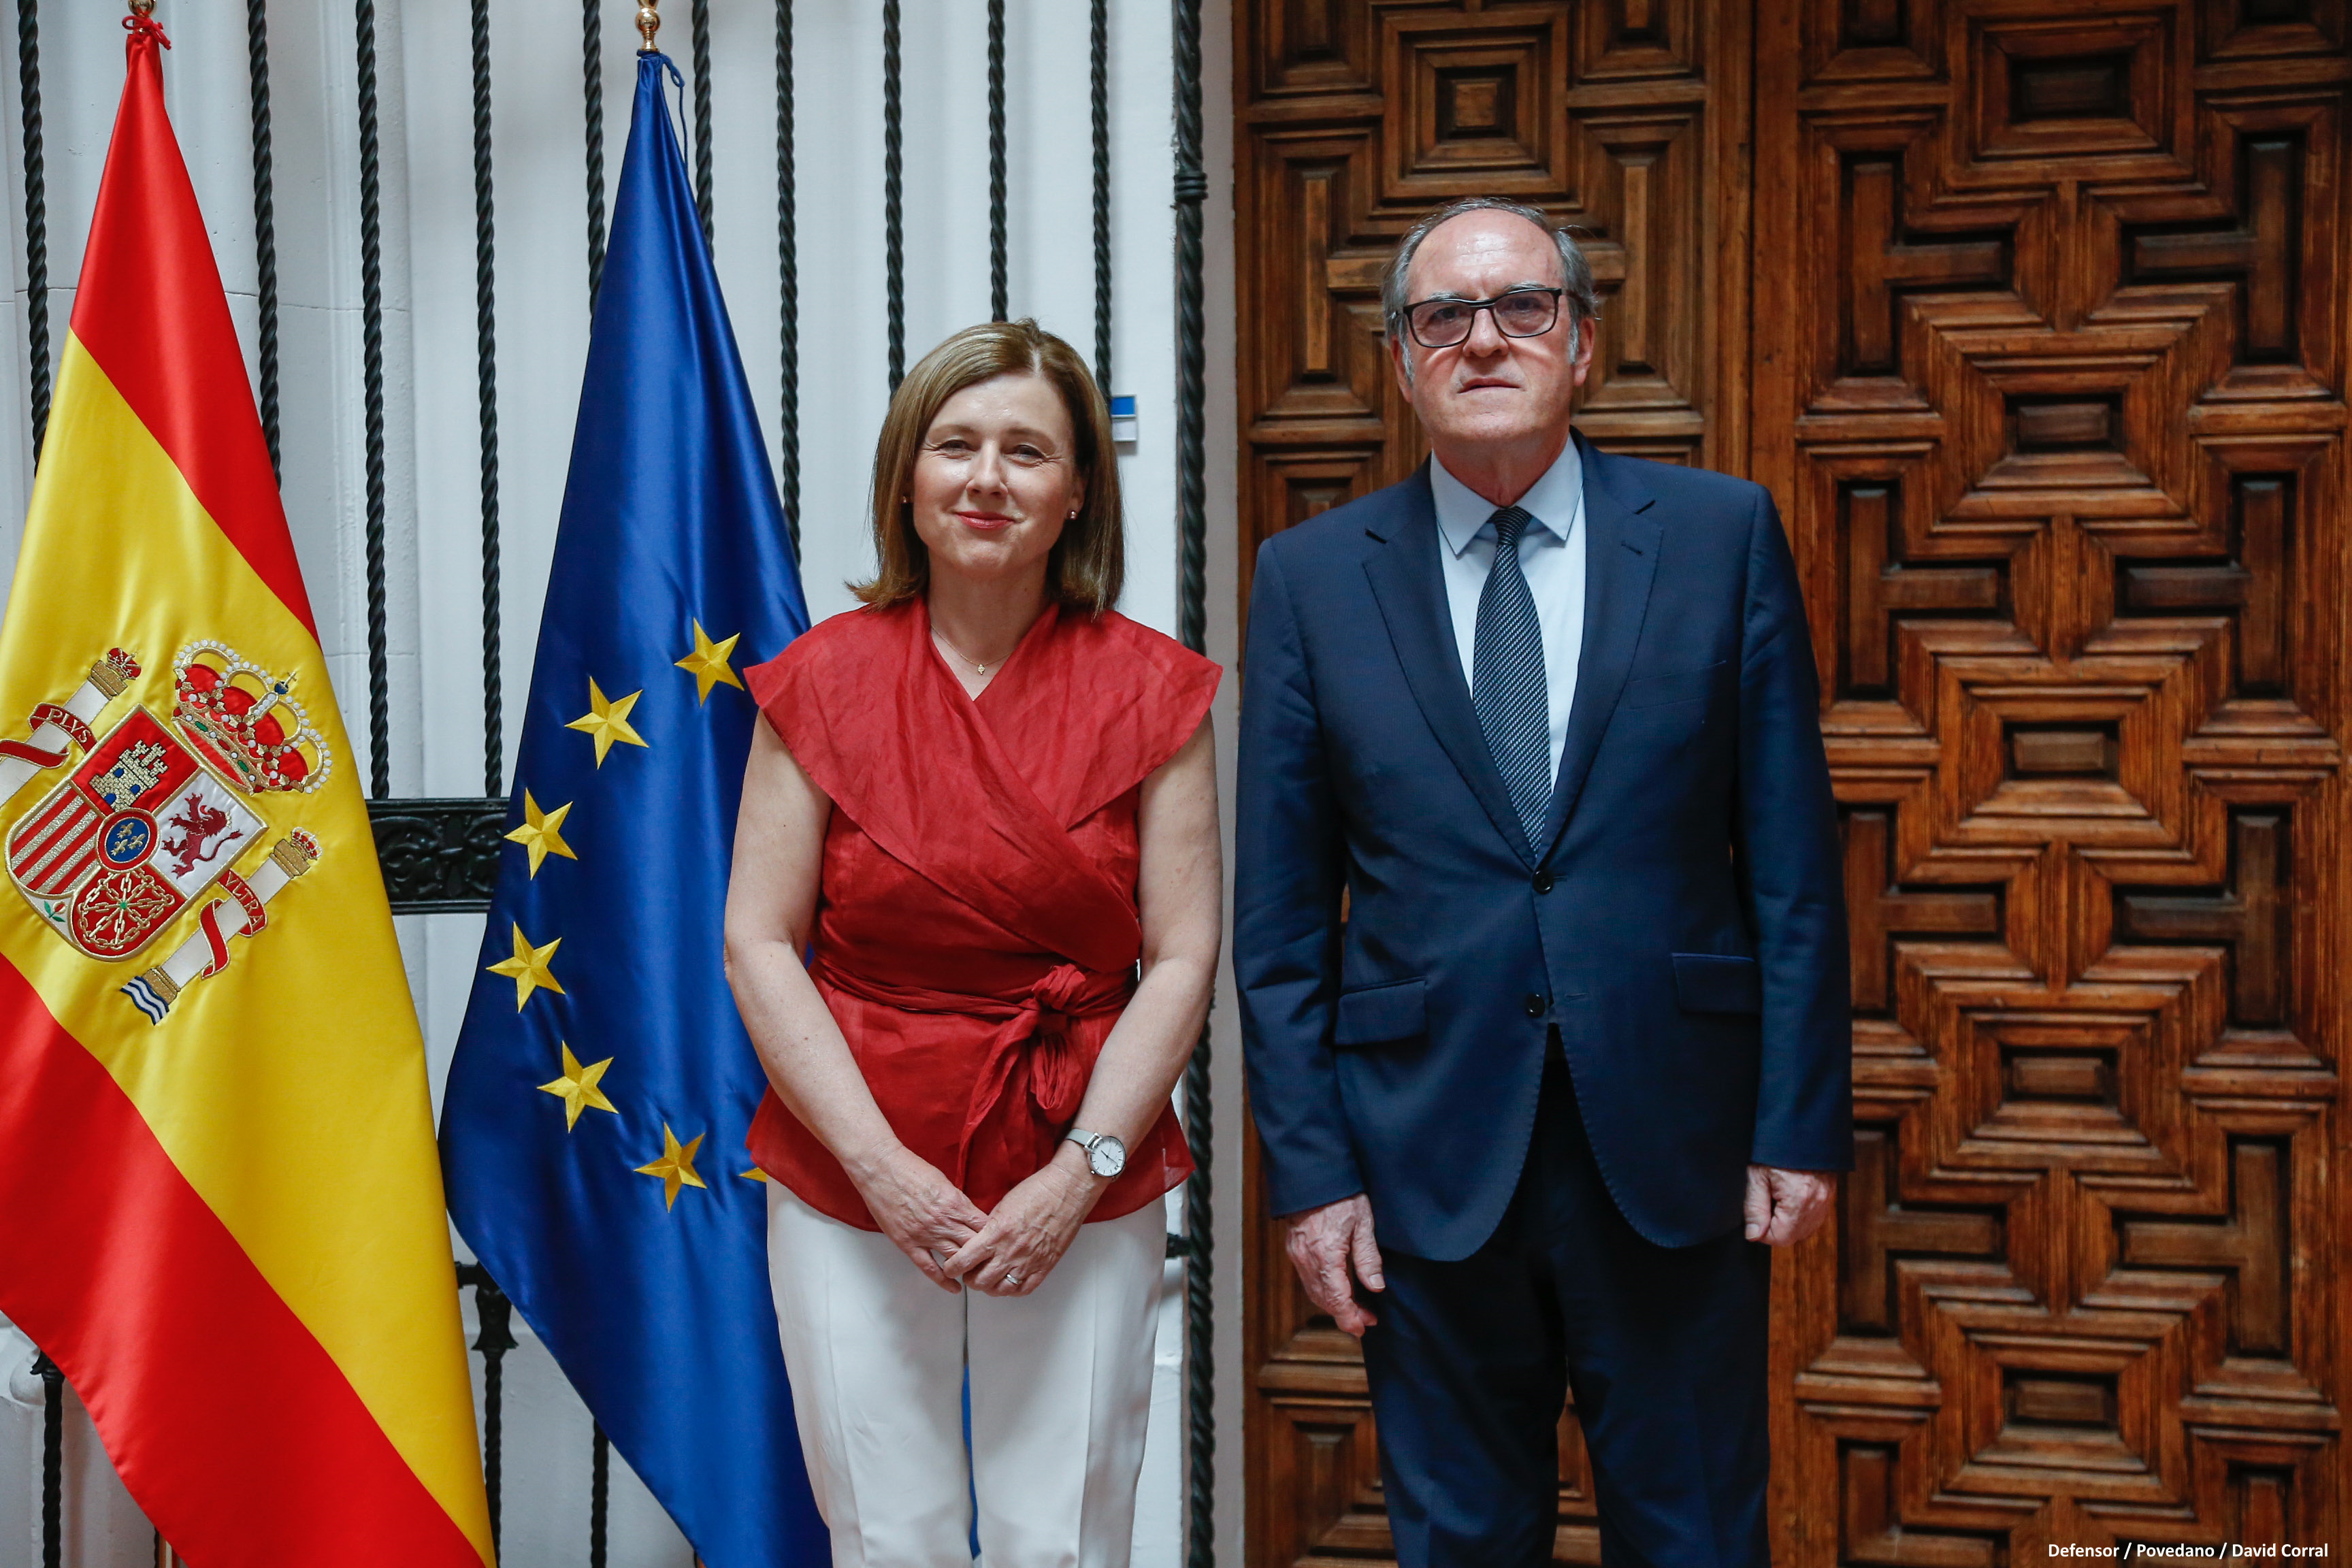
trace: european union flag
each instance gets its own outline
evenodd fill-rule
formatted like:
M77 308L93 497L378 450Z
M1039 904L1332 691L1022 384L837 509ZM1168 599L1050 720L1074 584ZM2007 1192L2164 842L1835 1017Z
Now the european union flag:
M741 778L756 714L739 671L772 656L808 625L781 508L661 87L667 58L640 56L638 81L519 758L502 875L446 1096L442 1138L450 1207L459 1229L562 1365L602 1426L711 1568L803 1568L830 1560L799 1450L766 1271L764 1186L747 1176L743 1141L765 1084L722 971L722 915Z

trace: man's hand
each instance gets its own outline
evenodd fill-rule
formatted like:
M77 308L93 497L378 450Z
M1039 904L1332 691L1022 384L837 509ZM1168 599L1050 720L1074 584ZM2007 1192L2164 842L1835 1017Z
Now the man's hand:
M1828 1218L1836 1190L1834 1173L1786 1170L1752 1164L1748 1167L1744 1213L1746 1239L1780 1247L1805 1240L1818 1231Z
M1361 1194L1288 1216L1286 1249L1305 1289L1315 1305L1329 1314L1341 1330L1358 1338L1378 1320L1355 1300L1354 1281L1359 1279L1369 1291L1383 1291L1385 1284L1369 1199Z

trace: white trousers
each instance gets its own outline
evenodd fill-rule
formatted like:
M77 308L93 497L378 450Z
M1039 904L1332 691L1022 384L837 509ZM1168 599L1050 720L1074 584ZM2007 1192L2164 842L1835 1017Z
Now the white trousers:
M1000 1300L970 1290L950 1294L927 1279L887 1237L823 1216L778 1184L769 1186L769 1245L772 1284L802 1446L819 1509L831 1531L835 1568L970 1568L973 1502L983 1568L1127 1568L1150 1406L1158 1295L1164 1260L1164 1212L1157 1202L1115 1220L1087 1224L1045 1281L1029 1297ZM963 1430L962 1389L969 1368L971 1430L968 1459Z

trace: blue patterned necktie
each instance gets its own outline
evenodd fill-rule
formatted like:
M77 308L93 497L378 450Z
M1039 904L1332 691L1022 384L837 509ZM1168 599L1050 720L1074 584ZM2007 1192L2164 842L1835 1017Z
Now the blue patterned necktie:
M1491 755L1501 774L1531 847L1540 853L1552 785L1547 675L1539 617L1519 559L1518 543L1531 515L1517 506L1496 509L1490 520L1496 535L1496 552L1476 614L1473 658L1473 702Z

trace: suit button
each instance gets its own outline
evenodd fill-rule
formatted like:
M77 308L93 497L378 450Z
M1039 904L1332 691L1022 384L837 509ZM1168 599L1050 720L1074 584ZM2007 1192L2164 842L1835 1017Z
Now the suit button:
M1532 885L1535 892L1539 895L1546 894L1552 890L1555 884L1554 875L1546 869L1537 871L1532 879Z
M1547 1002L1545 997L1539 994L1531 993L1523 997L1523 1008L1528 1016L1533 1019L1540 1019L1547 1010Z

